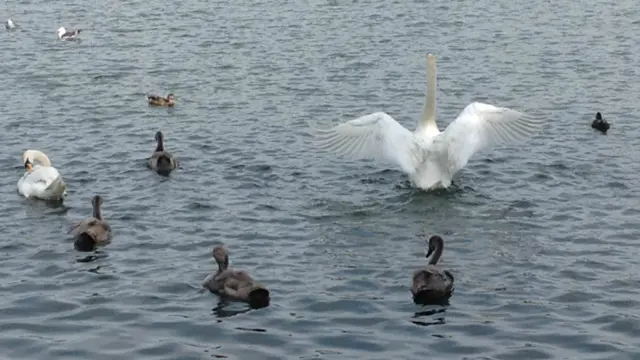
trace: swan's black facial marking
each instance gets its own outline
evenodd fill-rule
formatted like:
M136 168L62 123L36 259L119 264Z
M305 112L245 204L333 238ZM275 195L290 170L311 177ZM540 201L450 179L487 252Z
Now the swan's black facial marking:
M429 258L431 254L432 254L435 249L435 247L430 241L428 248L428 250L426 254L426 258Z

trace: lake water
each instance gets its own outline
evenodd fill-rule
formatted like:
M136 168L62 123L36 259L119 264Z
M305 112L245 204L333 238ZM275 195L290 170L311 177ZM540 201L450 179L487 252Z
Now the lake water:
M0 34L0 70L2 77L0 212L0 351L5 359L421 359L640 359L640 290L639 129L640 8L635 1L410 1L344 0L211 2L203 0L106 2L22 0L0 4L0 20L11 16L20 29ZM405 175L368 161L351 161L314 150L307 122L326 127L375 111L385 111L412 130L420 114L426 86L425 53L433 52L438 58L438 117L441 130L474 100L547 114L549 120L542 132L523 145L498 148L475 156L448 191L427 193L409 188ZM254 311L241 304L226 304L200 288L201 280L215 269L210 249L219 242L229 247L232 266L248 270L272 291L271 306ZM442 234L446 243L441 265L456 276L456 290L447 307L414 306L409 292L412 271L425 264L424 245L429 234ZM69 184L64 208L23 199L15 191L24 170L19 156L27 147L44 150ZM74 250L67 229L90 214L93 194L104 196L103 212L115 232L113 242L92 261ZM180 157L183 167L165 179L145 168L145 160L155 148L154 133L163 130L167 149ZM176 93L178 106L172 110L147 107L145 95ZM589 124L598 110L613 124L607 136L593 131ZM83 29L81 42L58 42L56 28Z

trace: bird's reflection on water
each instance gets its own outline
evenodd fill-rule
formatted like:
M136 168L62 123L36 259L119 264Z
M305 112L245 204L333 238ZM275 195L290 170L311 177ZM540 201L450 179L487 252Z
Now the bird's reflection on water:
M262 307L253 307L245 303L239 302L230 301L224 298L220 298L219 302L212 310L213 315L219 318L225 318L230 317L249 312L249 311L254 310L260 309ZM261 329L246 329L244 330L259 331L266 331Z
M95 251L93 254L81 257L76 259L76 262L83 263L87 263L95 261L101 259L107 258L108 256L109 255L100 251Z
M446 312L446 308L438 308L436 309L432 309L418 312L414 313L413 319L426 317L430 317L431 321L409 320L413 323L417 325L423 326L436 325L440 325L445 324L445 320L444 313ZM437 314L443 314L437 317L431 317Z
M25 200L29 205L31 209L38 211L49 209L54 209L53 213L60 215L65 215L71 208L65 205L63 200L46 200L31 198Z

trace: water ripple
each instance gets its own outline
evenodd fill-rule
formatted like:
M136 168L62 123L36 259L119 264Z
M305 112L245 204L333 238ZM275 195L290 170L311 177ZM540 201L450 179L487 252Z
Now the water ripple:
M255 1L248 5L191 0L180 4L111 0L99 7L73 1L56 4L36 0L6 3L4 9L22 28L2 34L0 70L5 75L0 165L6 170L0 182L0 225L6 236L0 247L1 276L0 346L8 358L122 359L346 359L414 359L428 356L446 359L634 359L640 357L637 295L640 225L637 208L639 173L635 154L638 81L635 32L639 9L629 0L614 4L540 3L521 1L432 3L370 0ZM546 114L551 119L541 134L525 144L480 154L455 178L453 188L428 194L411 188L404 175L368 161L351 161L313 150L307 122L327 126L375 111L385 111L412 129L421 111L425 86L424 52L438 55L438 119L442 128L474 99ZM259 310L221 300L200 288L200 281L216 268L209 251L220 242L229 247L232 266L249 270L272 292L271 306ZM409 291L411 271L424 264L424 237L435 232L444 235L446 248L441 265L456 274L456 290L448 306L415 307ZM69 196L64 205L22 200L14 188L23 171L19 155L27 148L43 149L67 180ZM92 195L102 194L104 215L114 229L113 243L94 254L76 253L67 232L70 226L90 215ZM180 158L183 166L166 179L144 168L158 130L165 132L166 147ZM174 109L147 107L145 94L176 93L178 104ZM58 42L54 30L60 25L84 30L79 42ZM614 125L606 136L593 132L588 123L598 110Z

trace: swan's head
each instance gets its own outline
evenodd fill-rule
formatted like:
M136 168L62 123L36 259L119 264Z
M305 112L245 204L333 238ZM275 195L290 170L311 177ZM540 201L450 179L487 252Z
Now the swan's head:
M429 53L428 55L427 53L427 60L429 65L435 65L436 58L435 57L433 54Z
M59 37L63 35L65 32L66 34L66 29L64 27L60 27L57 31L57 33Z
M51 164L50 160L47 156L47 155L42 152L38 150L25 150L27 151L23 152L22 159L25 164L27 160L33 164L38 163L43 166L51 166Z
M427 77L430 82L433 82L433 85L435 85L436 69L436 59L434 55L429 53L428 55L427 53Z
M602 116L600 112L597 112L596 116L596 120L600 121L602 120Z
M428 246L428 250L426 254L427 259L434 251L443 246L443 240L440 236L436 235L434 235L429 239Z
M99 207L103 202L103 198L99 195L95 195L92 199L92 206L95 207Z
M162 141L164 137L163 138L163 133L161 131L157 131L155 135L155 140L158 142Z
M229 263L228 254L227 250L222 246L219 245L214 248L212 254L220 269L223 270L227 269Z
M24 167L28 170L26 171L31 172L33 169L33 165L29 158L28 157L24 163Z

